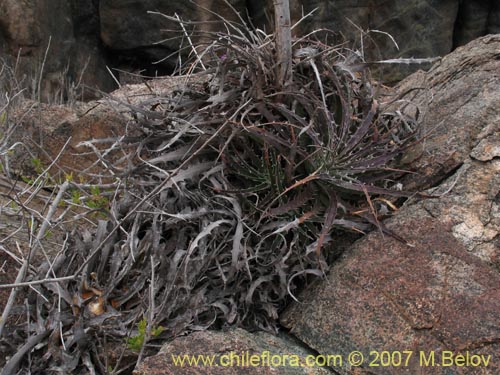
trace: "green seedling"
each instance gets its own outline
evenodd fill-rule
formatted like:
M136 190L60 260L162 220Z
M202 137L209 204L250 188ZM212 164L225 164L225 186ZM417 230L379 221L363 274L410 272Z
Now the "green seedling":
M42 161L38 158L33 158L31 161L35 171L37 174L41 174L42 173L44 169Z
M100 188L97 186L91 186L90 188L91 196L87 204L88 207L94 209L106 209L108 206L109 202L108 198L105 197L101 195Z
M75 189L71 191L72 198L71 196L72 203L77 204L81 204L81 192L79 190Z
M138 334L134 336L127 338L126 342L129 349L136 352L139 352L145 343L147 326L147 319L143 318L138 324ZM152 327L151 332L151 337L156 337L160 335L165 329L165 328L161 326Z

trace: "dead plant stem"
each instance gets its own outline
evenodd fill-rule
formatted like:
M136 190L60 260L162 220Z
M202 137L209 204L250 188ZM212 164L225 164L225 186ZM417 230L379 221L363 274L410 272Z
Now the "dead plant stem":
M28 256L24 261L22 266L17 275L15 282L12 287L12 289L0 320L0 337L1 337L7 320L17 295L17 287L21 284L25 277L29 266L30 265L43 238L50 224L51 219L54 215L60 202L69 186L69 182L65 181L61 186L57 195L51 205L47 214L43 221L35 239L35 242L30 249ZM6 287L5 285L1 285L0 288Z

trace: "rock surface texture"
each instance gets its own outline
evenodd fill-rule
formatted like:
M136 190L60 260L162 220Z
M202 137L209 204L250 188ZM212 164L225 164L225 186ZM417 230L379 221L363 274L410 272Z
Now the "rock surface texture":
M372 233L356 243L331 270L327 280L288 309L282 317L282 322L297 337L322 354L340 353L347 357L350 352L358 349L366 359L360 368L345 366L338 371L343 374L492 374L500 373L500 161L500 35L481 38L447 56L427 74L421 73L411 76L399 86L400 93L407 92L409 87L423 87L427 89L401 96L410 102L426 106L422 125L435 126L418 153L411 155L411 163L419 174L410 179L414 186L435 186L429 190L436 198L409 202L387 223L388 227L409 242L410 247L390 237ZM372 351L400 351L413 351L407 366L369 367L370 362L381 364ZM447 352L491 359L488 366L445 366L451 362ZM422 367L422 355L427 357L434 352L436 366Z
M248 15L255 25L271 31L272 0L243 1L231 0L227 3L221 0L186 1L178 2L154 0L96 0L83 2L75 0L5 0L0 3L0 56L13 66L19 54L18 77L33 85L33 90L45 101L53 102L72 95L76 86L96 88L109 92L116 87L115 78L124 82L132 77L119 71L140 71L148 75L163 74L170 71L178 61L175 51L184 46L187 55L190 50L185 34L176 23L147 11L157 12L201 23L186 26L188 35L195 29L197 33L190 38L196 44L204 41L203 34L223 29L216 12L228 21L239 21L238 12L244 19ZM444 56L454 48L482 35L500 32L500 6L497 0L390 1L376 2L370 0L348 1L315 0L311 1L291 0L292 17L295 21L317 8L313 16L301 23L297 33L306 33L319 28L327 28L342 33L358 49L364 49L370 59L402 57L427 57ZM398 68L386 72L385 80L395 81L414 71L415 67ZM83 92L86 99L97 95L91 88ZM106 67L117 68L111 77ZM392 34L399 48L394 43L386 33Z
M23 82L22 87L31 87L32 91L36 92L37 98L47 102L54 102L68 95L75 85L83 85L108 91L115 89L115 84L106 70L107 61L105 52L101 47L98 35L99 23L99 15L93 1L85 2L61 0L4 0L0 4L0 58L6 59L9 65L16 66L18 79ZM86 89L84 98L90 98L96 95L91 91Z
M16 175L34 179L40 172L33 163L33 159L39 160L43 168L53 165L49 172L51 177L64 179L66 175L71 175L78 181L95 181L106 166L99 162L99 152L104 152L118 137L133 136L136 129L129 125L127 116L119 114L118 106L103 100L101 102L79 103L73 107L61 105L50 105L28 101L24 102L13 116L20 120L10 138L10 142L17 142L24 146L15 148L12 155L14 167L12 171ZM90 144L91 140L108 139L95 146Z
M403 164L419 174L407 178L408 188L424 189L435 185L459 168L469 155L478 160L495 157L484 154L486 145L492 142L500 121L498 104L500 100L499 83L499 75L500 37L496 35L478 39L465 47L461 47L438 63L427 73L419 72L399 84L398 93L391 100L397 99L396 106L400 107L401 100L408 102L403 108L414 115L417 108L421 113L420 133L426 140L409 152L403 159ZM478 147L481 142L483 147Z
M178 23L167 19L161 15L150 12L160 13L169 16L178 16L181 20L208 23L195 26L186 25L186 30L190 35L193 31L197 34L191 40L195 44L203 41L198 32L208 32L222 30L222 20L208 11L216 12L228 21L237 22L239 17L230 8L243 12L245 8L245 0L230 0L228 5L222 1L207 0L194 2L185 1L179 2L156 0L141 1L101 0L99 10L101 22L101 39L106 46L115 51L122 51L129 54L136 50L143 54L142 59L149 59L151 63L156 60L161 60L177 51L181 45L189 47L182 40L184 35Z
M273 374L294 375L323 375L334 374L329 369L312 366L305 366L307 357L313 358L316 354L304 348L297 341L285 336L275 336L265 333L252 334L240 329L224 332L205 331L192 334L186 337L181 337L168 344L164 345L158 354L148 358L134 371L134 375L172 375L176 374L193 375L203 374L212 375L255 375L260 374L269 375ZM201 355L215 359L213 366L175 366L171 356L184 356L182 355L195 356ZM262 361L263 366L253 366L248 364L250 356L255 356L255 361ZM292 364L280 366L279 361L283 363ZM266 361L275 365L269 366ZM232 366L225 366L232 363Z

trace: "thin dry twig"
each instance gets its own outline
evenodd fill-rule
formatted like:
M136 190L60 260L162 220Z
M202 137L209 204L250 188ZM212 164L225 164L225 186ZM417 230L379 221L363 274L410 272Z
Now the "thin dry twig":
M3 311L0 321L0 337L2 336L5 325L17 295L17 288L21 286L22 282L26 276L26 273L30 264L31 264L43 237L44 237L47 230L50 224L50 222L56 211L58 206L67 190L69 186L68 180L61 185L57 195L52 203L46 216L43 221L35 239L34 245L30 247L29 253L18 273L15 281L14 286L6 286L12 289L8 301ZM4 285L0 285L0 287L7 287Z

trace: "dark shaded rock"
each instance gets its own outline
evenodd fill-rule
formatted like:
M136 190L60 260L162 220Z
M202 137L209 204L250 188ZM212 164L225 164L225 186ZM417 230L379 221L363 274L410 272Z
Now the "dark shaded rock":
M196 26L196 34L192 37L194 45L203 41L200 32L205 33L218 30L223 30L221 19L208 11L214 11L229 21L239 21L237 14L232 11L230 7L221 1L208 0L195 2L186 1L180 2L174 2L158 0L150 0L146 1L138 0L133 1L117 0L100 0L101 39L106 46L115 51L131 55L139 55L143 62L151 62L164 59L169 55L178 51L181 45L188 48L185 54L189 53L189 47L179 24L156 14L149 14L148 11L158 12L170 16L178 15L182 20L202 22ZM232 0L228 2L244 16L245 12L245 0ZM172 68L177 59L175 55L168 61ZM187 32L191 34L193 30L192 26L186 25Z
M488 17L488 33L492 34L496 34L500 33L500 2L496 1L492 1L492 4L489 16Z
M286 336L274 336L267 333L252 334L240 329L230 331L224 332L207 331L194 333L188 336L178 338L170 343L164 345L157 355L145 359L133 373L137 375L159 375L182 374L186 375L205 374L230 375L249 374L271 374L298 375L302 374L317 375L333 374L328 369L319 367L308 367L304 365L306 356L315 354L301 346L298 342ZM214 366L174 366L172 358L177 355L199 356L215 356ZM248 366L247 354L262 357L264 365L254 366ZM287 366L278 366L279 361L291 364ZM226 366L231 363L231 355L233 355L232 366ZM270 359L265 360L267 351ZM270 366L266 363L275 363L275 366Z
M73 70L66 88L66 92L73 90L75 93L71 96L71 91L68 96L72 99L83 100L95 99L101 97L99 91L106 92L111 92L118 86L106 68L109 62L99 43L93 41L85 38L82 39L78 38L72 50L72 68Z
M445 55L450 52L453 46L453 30L459 7L459 0L431 1L414 1L410 3L404 1L392 0L379 4L369 0L350 1L346 0L334 1L315 0L311 1L291 0L291 9L295 22L301 18L302 12L307 13L317 8L313 16L305 19L300 26L301 31L306 32L323 28L330 29L341 33L351 41L358 42L356 46L361 47L361 31L378 30L391 34L399 45L399 52L395 47L393 42L386 36L379 37L376 32L364 36L364 45L367 50L373 47L372 38L377 42L378 48L373 57L380 58L392 58L396 56L413 57L428 57ZM482 20L486 23L488 11Z
M416 165L424 180L413 179L414 186L427 186L432 181L441 185L428 191L437 198L408 202L385 225L411 244L406 245L390 237L374 232L354 244L331 269L327 280L302 296L300 304L293 304L284 314L281 321L297 337L322 354L337 352L347 357L354 350L361 351L366 358L362 368L354 369L345 366L342 373L399 374L500 374L500 207L498 197L500 193L500 161L498 157L500 146L500 86L498 68L499 36L489 36L478 40L446 57L427 74L420 73L408 78L402 86L407 88L425 87L429 90L415 95L410 100L427 107L422 126L440 124L426 141L419 158L409 157L409 165ZM407 367L370 367L368 363L376 357L370 351L413 351ZM449 363L444 351L460 354L491 356L488 366L442 366ZM423 367L421 352L426 358L434 352L436 367Z
M99 88L107 93L117 87L106 66L117 68L113 73L123 83L130 77L119 70L153 76L170 73L177 62L176 51L184 47L185 57L191 52L184 33L176 22L168 21L164 17L146 13L151 10L173 16L176 12L183 20L201 22L186 28L194 43L203 43L210 32L224 30L219 14L226 20L240 22L238 15L223 0L213 0L176 2L156 0L95 0L89 1L65 0L5 0L0 3L0 57L7 58L13 66L19 51L21 60L18 65L19 79L25 76L24 85L35 82L32 91L37 92L37 80L50 36L52 37L44 68L41 99L54 102L74 95L73 86L79 83L92 89L84 90L83 99L88 100L98 96L92 88ZM370 0L348 1L316 0L312 1L292 0L290 4L293 18L296 22L305 13L318 8L316 13L302 22L295 32L302 34L321 28L336 30L348 39L352 47L363 51L369 60L399 57L433 57L446 55L455 47L487 33L500 33L500 3L495 0L482 0L406 1L392 0L379 3ZM245 19L249 18L255 26L272 33L273 4L271 0L231 0L230 5ZM395 65L381 71L386 82L395 82L419 68L429 68L425 65ZM390 37L383 33L390 33L400 46L398 50ZM361 37L362 31L377 30L382 32L371 32ZM154 63L174 54L161 63Z
M466 0L461 3L455 26L454 41L454 45L457 46L463 45L475 39L488 33L489 24L489 16L492 6L492 2L485 0Z
M69 2L71 9L72 22L73 26L73 31L76 38L85 37L97 40L99 39L99 30L100 26L99 11L99 0L84 1L84 2L77 0L70 0Z
M313 16L305 19L294 32L301 34L324 28L339 32L349 40L355 48L363 49L368 59L375 60L399 57L433 57L447 55L455 46L463 44L477 37L493 32L496 28L498 8L494 1L474 0L416 1L412 2L393 0L380 4L370 0L348 1L330 1L320 0L310 1L292 0L290 4L293 21L298 21L303 15L317 8ZM198 31L208 32L221 29L221 24L213 23L218 18L202 7L221 14L227 20L238 21L236 14L222 1L209 0L197 2L198 6L190 2L174 3L156 0L140 1L104 0L100 2L101 37L106 46L124 55L141 56L142 64L163 58L179 49L182 33L178 25L157 15L151 15L146 11L158 11L171 16L176 13L184 20L211 22L196 26ZM254 25L272 32L273 5L271 0L260 0L249 2L234 0L230 2L243 17L247 14L245 6ZM399 65L385 70L384 80L392 82L399 80L422 66ZM399 45L399 50L388 35L383 33L390 33ZM364 35L361 43L361 31L378 30ZM171 57L169 65L175 64L175 57ZM195 43L204 39L193 37ZM169 29L178 32L165 32ZM160 45L154 43L164 40Z
M304 6L305 13L318 8L317 14L303 22L302 27L303 31L311 31L315 29L326 28L338 31L354 43L357 49L363 48L368 60L376 60L400 57L430 57L443 56L451 51L453 46L453 31L459 4L459 0L431 1L404 1L392 0L379 3L368 0L352 1L325 1L319 0L306 2L294 0ZM384 70L384 80L391 82L399 80L420 67L414 66L401 65ZM399 46L398 50L389 36L384 34L372 32L364 36L361 44L361 31L378 30L392 35ZM301 16L301 6L295 6L295 20Z
M350 41L355 48L362 49L369 60L375 60L399 57L435 57L447 55L455 48L481 36L500 32L500 6L497 0L479 0L411 1L413 2L395 0L378 2L368 0L348 1L333 1L317 0L311 1L291 0L292 17L296 22L301 16L317 8L316 13L302 22L297 33L305 33L324 28L339 32ZM430 64L423 65L401 65L384 69L384 80L388 82L396 82L418 69L429 68ZM272 15L272 2L267 2L267 9L263 11L263 6L254 5L255 10L252 14L257 20L256 24L262 24L267 19L264 14ZM390 37L377 31L387 33L393 36L399 47L397 49ZM366 32L361 43L362 31ZM370 29L376 32L367 33Z
M88 99L100 97L98 93L92 90L96 88L105 92L110 92L118 87L106 68L107 65L111 65L111 60L104 48L100 39L100 30L99 1L95 0L89 1L70 0L72 24L75 42L71 52L72 60L72 77L75 82L80 82L90 89L84 90L84 99Z
M374 60L399 57L433 57L446 55L455 47L466 43L477 37L496 32L500 28L498 2L491 0L475 0L417 1L411 2L395 0L387 1L381 4L369 0L349 1L330 1L320 0L310 1L292 0L290 4L293 21L298 21L302 16L317 8L313 16L304 20L296 30L296 34L303 34L322 28L334 30L340 33L353 43L356 48L363 49L368 58ZM184 20L203 21L214 21L217 17L201 9L203 7L219 13L228 20L237 21L236 15L221 1L208 0L197 3L200 7L188 2L175 4L156 0L136 1L103 0L100 7L102 30L101 36L105 44L116 51L140 52L146 59L159 60L178 49L180 44L180 39L172 39L157 45L153 43L176 35L159 30L171 29L179 30L178 25L156 16L147 14L148 10L161 12L168 15L179 14ZM239 13L246 16L245 6L254 25L272 32L273 5L271 0L259 0L245 3L241 0L234 0L230 2ZM422 66L401 65L385 70L384 80L395 82ZM197 29L206 32L220 29L221 25L209 23L197 25ZM365 35L361 44L361 31L376 30L391 34L399 45L398 50L389 36L382 33L372 32ZM170 64L175 63L172 57Z
M86 23L97 16L90 9L87 17L82 15L75 26L73 21L75 13L79 14L79 10L73 10L68 1L60 0L27 0L22 2L7 0L0 3L0 32L3 36L5 47L1 53L4 58L8 58L11 66L17 65L18 80L23 82L23 87L28 87L33 92L33 96L47 102L57 101L70 95L71 88L78 84L110 91L116 86L106 71L106 63L102 53L98 46L98 32L95 28L96 23ZM84 92L84 98L95 97L95 93L90 90ZM94 34L93 38L81 38L85 34ZM77 27L89 28L80 32ZM42 74L42 81L39 89L38 82ZM19 61L15 61L19 55Z

